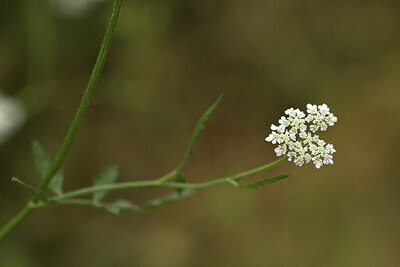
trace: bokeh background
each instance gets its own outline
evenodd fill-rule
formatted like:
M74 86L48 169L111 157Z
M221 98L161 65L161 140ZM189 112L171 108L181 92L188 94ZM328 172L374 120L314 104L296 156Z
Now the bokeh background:
M124 0L111 51L90 107L63 167L66 176L65 191L90 185L93 177L105 166L118 163L121 181L157 178L175 167L183 153L193 127L200 114L223 92L223 103L209 120L195 147L195 154L183 170L190 181L202 181L222 173L231 173L255 167L275 159L272 145L264 141L269 125L278 119L289 106L304 108L307 103L327 103L340 121L321 136L336 146L335 164L317 170L311 165L299 168L290 163L283 164L250 180L283 173L291 174L290 178L259 190L239 190L227 185L205 190L190 198L146 215L124 213L117 216L89 208L68 206L40 210L34 213L0 245L0 267L79 266L398 266L400 243L399 213L400 189L399 171L400 125L400 2L396 0L286 0L210 0L194 1L180 0L148 1ZM21 208L29 198L27 192L9 180L14 175L34 185L38 182L30 150L31 139L39 140L52 156L60 147L87 82L104 30L111 6L111 1L75 0L2 0L0 11L0 88L3 93L20 101L24 107L27 118L23 126L6 142L0 145L0 223L4 222ZM169 192L161 190L132 190L109 194L108 199L124 197L138 203Z

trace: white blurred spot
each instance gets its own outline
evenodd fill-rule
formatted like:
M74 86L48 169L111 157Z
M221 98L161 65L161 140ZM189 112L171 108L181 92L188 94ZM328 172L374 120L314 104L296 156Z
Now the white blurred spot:
M75 17L80 16L91 10L95 5L105 1L108 1L106 0L49 0L53 5L57 11L58 11L64 15L72 17Z
M0 144L6 143L8 140L15 132L25 121L25 113L20 103L16 100L12 98L5 95L0 91Z

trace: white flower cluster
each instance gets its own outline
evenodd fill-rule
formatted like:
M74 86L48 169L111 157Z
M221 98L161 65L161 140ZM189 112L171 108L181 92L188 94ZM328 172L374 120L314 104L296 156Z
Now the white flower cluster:
M285 113L287 117L283 116L278 120L279 126L272 124L271 127L272 132L265 140L274 144L279 144L275 149L276 156L281 156L287 154L289 161L293 161L297 166L301 166L312 161L318 169L324 164L333 164L333 155L336 151L332 144L328 144L323 140L320 139L318 135L314 133L319 130L326 131L328 126L332 126L337 122L337 118L331 113L329 108L326 104L318 105L307 104L307 115L300 110L291 108L286 110Z

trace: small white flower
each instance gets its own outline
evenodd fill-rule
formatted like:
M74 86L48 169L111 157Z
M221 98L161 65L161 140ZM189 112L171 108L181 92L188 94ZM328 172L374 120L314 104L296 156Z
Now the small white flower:
M282 116L279 121L278 121L280 125L282 125L286 127L290 125L290 121L285 118L287 117L283 116Z
M305 158L307 164L312 160L312 156L309 154L305 154L304 158Z
M322 147L327 143L323 140L318 140L317 143L320 147Z
M307 104L307 116L302 110L291 108L287 109L285 113L288 117L283 116L278 120L279 125L271 125L272 132L265 140L274 144L279 144L275 149L276 156L281 156L287 154L289 161L293 161L297 166L301 166L312 161L318 170L322 165L333 164L333 155L336 151L332 144L328 144L319 138L319 135L313 134L319 130L326 131L328 126L332 126L337 122L337 118L330 111L329 107L325 104L319 105Z
M317 106L315 105L308 104L307 107L307 111L308 115L305 119L306 122L310 123L310 129L313 133L319 130L323 131L327 131L328 126L334 126L334 125L337 121L337 117L334 116L330 111L329 107L325 104L319 105L317 110Z
M296 114L295 110L292 108L288 109L285 111L285 114L291 116L289 117L294 117Z
M305 131L301 131L299 135L299 136L301 139L306 139L308 135L307 134ZM303 141L305 142L306 140Z
M319 169L323 164L324 163L320 160L315 160L314 163L316 168Z
M322 122L320 125L321 132L322 131L326 131L328 126L325 122Z
M310 129L312 132L316 132L318 129L319 128L315 125L310 125Z
M304 118L305 117L305 113L301 111L298 109L296 109L295 112L296 112L296 116L299 118Z
M307 111L309 114L313 114L317 113L317 105L307 104Z
M324 157L323 163L326 165L333 164L333 159L332 161L333 156L331 155L326 155L328 156Z
M264 139L268 142L273 142L271 143L276 144L276 134L277 136L276 132L272 132L269 136Z
M278 126L277 126L273 124L272 123L270 128L271 130L281 132L281 133L285 131L285 126L281 124Z
M327 152L330 154L332 154L336 152L336 151L333 146L332 144L327 144L326 147Z
M273 150L275 151L277 156L281 156L285 154L286 154L287 150L286 145L280 145Z
M335 122L336 123L337 121L337 117L335 117L331 112L326 119L327 122L329 126L333 126Z
M323 105L319 105L318 108L318 109L322 115L324 115L328 114L330 110L328 106L325 104L321 104Z

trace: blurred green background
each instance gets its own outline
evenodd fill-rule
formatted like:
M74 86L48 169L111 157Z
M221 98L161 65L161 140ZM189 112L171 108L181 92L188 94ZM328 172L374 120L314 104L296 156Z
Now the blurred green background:
M93 100L63 167L66 176L65 190L91 185L92 178L105 166L118 163L122 181L157 178L174 168L179 161L198 117L222 92L226 97L208 122L195 147L195 154L183 170L190 181L201 181L225 171L231 173L255 167L275 159L274 146L264 141L269 125L278 119L289 106L304 108L307 103L327 103L340 121L321 136L336 147L335 164L316 170L311 164L300 168L288 162L252 179L284 173L291 174L290 178L259 190L239 190L227 185L206 190L186 200L146 215L124 213L119 216L84 207L64 207L39 210L33 214L0 245L0 266L10 267L75 266L379 266L398 266L400 243L399 213L400 189L399 161L400 135L400 2L396 0L336 0L208 0L196 1L180 0L148 1L124 0L112 47ZM34 185L38 182L30 151L31 139L39 140L52 156L60 147L87 82L104 30L111 6L111 1L69 0L2 0L0 11L0 90L21 100L27 112L27 121L7 143L0 145L0 223L4 222L21 208L29 198L27 192L9 180L14 175ZM107 198L125 197L139 203L167 192L158 190L131 190L110 194Z

